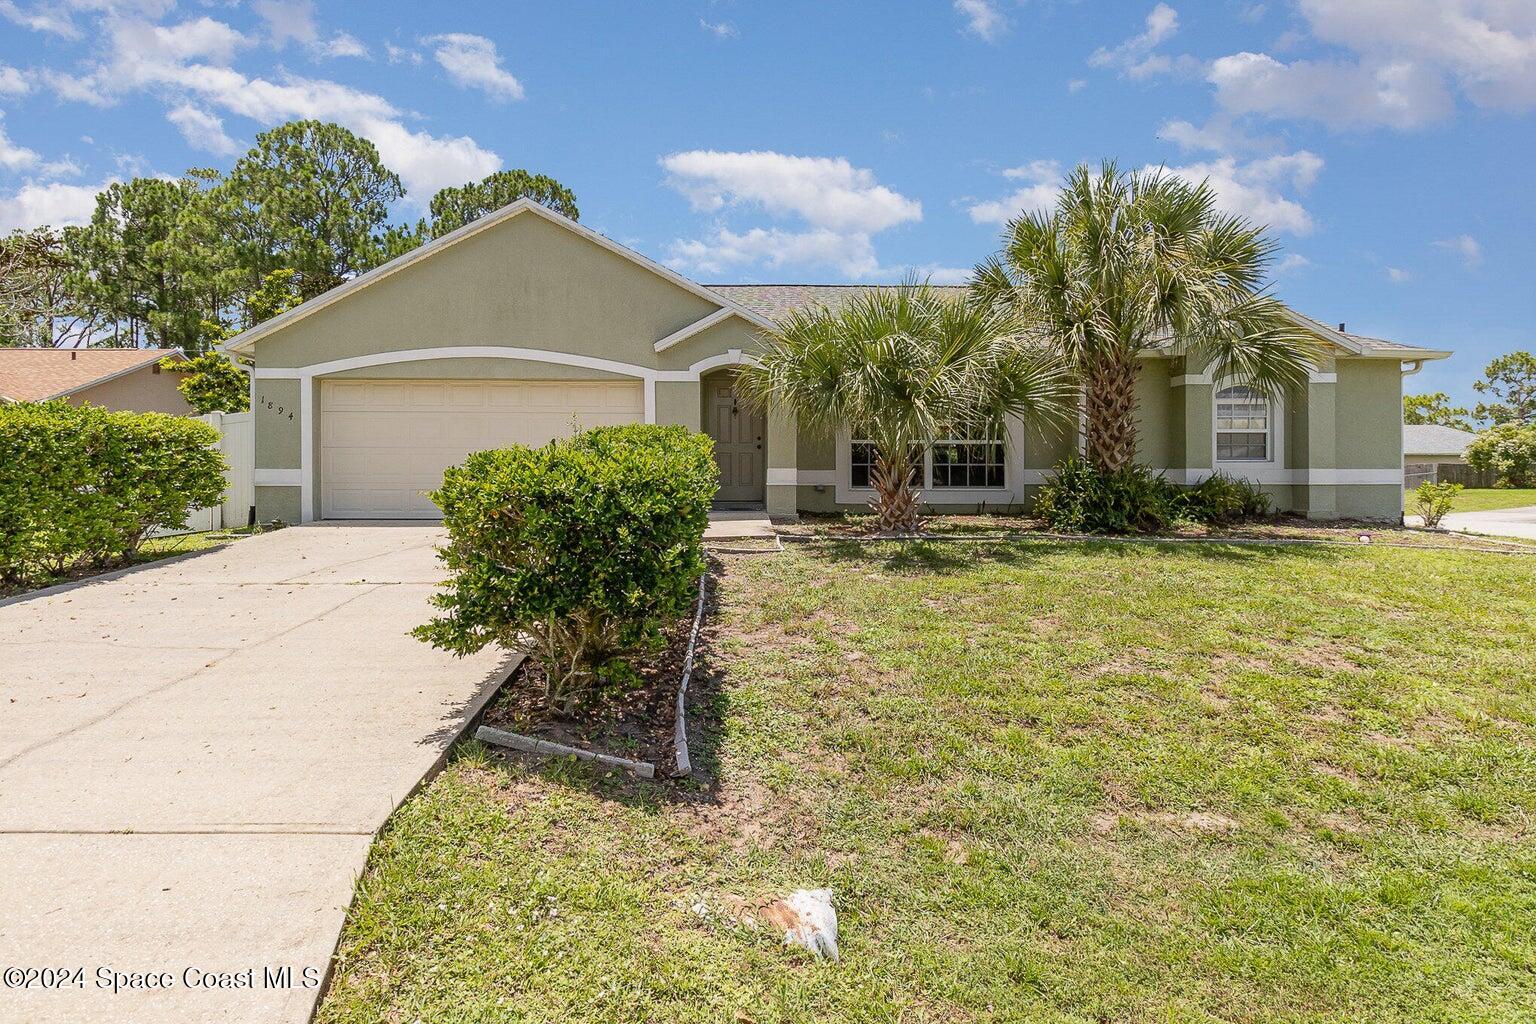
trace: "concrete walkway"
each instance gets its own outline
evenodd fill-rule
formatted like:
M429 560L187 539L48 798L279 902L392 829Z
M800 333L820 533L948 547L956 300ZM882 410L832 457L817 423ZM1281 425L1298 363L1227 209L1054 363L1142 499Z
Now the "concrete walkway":
M1455 513L1445 516L1441 523L1442 528L1459 532L1532 539L1536 539L1536 505L1517 508L1492 511Z
M303 526L238 541L226 548L0 604L0 967L83 969L59 990L0 986L0 1021L297 1022L308 1019L374 832L420 781L512 664L497 652L458 661L405 635L431 613L427 599L441 575L432 550L442 531L424 525ZM154 987L111 992L113 972L135 983Z
M1489 511L1454 513L1445 516L1439 524L1442 529L1464 533L1532 539L1536 539L1536 505L1515 508ZM1416 515L1406 515L1405 524L1412 527L1423 527L1423 519Z

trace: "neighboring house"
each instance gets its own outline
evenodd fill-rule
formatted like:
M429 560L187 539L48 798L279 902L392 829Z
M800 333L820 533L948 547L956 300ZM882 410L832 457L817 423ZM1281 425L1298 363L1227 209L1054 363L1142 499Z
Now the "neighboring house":
M1446 471L1442 467L1467 465L1464 456L1466 447L1477 435L1473 432L1439 424L1404 424L1403 433L1405 487L1415 487L1424 482L1437 482Z
M182 362L186 356L178 349L88 348L0 348L0 403L37 402L61 398L75 405L88 403L114 410L195 415L195 411L176 388L181 376L161 369L160 362L168 357Z
M753 416L735 400L732 381L778 315L816 303L836 304L861 287L800 285L704 286L529 201L520 200L243 333L227 347L253 359L256 500L260 519L435 518L438 512L423 492L438 486L443 471L471 451L510 443L539 444L580 427L631 422L675 423L706 431L716 440L724 503L763 507L774 516L865 506L870 449L844 430L834 437L814 437L781 411ZM1327 360L1301 393L1277 401L1219 382L1174 354L1147 358L1140 376L1141 458L1179 482L1192 483L1218 471L1260 482L1280 507L1315 517L1400 518L1402 485L1401 378L1406 369L1448 354L1343 333L1298 317L1326 345ZM1078 447L1074 432L1040 439L1015 423L1004 445L969 438L935 439L950 458L925 464L923 485L930 509L1026 509L1051 466Z

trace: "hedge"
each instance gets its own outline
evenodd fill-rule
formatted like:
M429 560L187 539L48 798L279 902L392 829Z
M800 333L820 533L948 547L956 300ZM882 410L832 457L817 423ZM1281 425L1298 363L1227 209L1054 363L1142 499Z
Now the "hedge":
M0 582L10 586L29 585L72 570L100 568L130 558L153 529L180 527L194 509L215 505L222 499L226 463L218 449L219 431L198 420L158 413L110 412L95 406L74 407L61 400L42 404L24 403L0 407Z
M594 429L537 449L520 447L479 452L446 472L442 487L431 495L442 510L450 544L441 552L452 578L433 602L446 613L414 631L419 638L463 656L494 643L529 656L545 672L547 705L563 714L634 678L629 656L660 643L662 625L688 612L704 563L702 539L718 481L711 439L680 427L638 425Z

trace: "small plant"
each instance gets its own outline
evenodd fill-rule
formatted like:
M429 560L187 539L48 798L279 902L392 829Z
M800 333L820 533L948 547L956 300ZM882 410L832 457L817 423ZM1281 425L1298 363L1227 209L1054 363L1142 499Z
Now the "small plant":
M1102 533L1134 533L1157 532L1167 529L1174 518L1178 492L1165 478L1138 464L1131 464L1112 472L1101 471L1083 458L1065 460L1056 467L1054 476L1043 485L1035 506L1035 513L1053 529L1071 532Z
M1463 489L1462 484L1450 483L1436 483L1427 481L1417 486L1409 510L1422 517L1425 528L1437 528L1443 517L1451 511L1456 497Z
M1262 518L1271 512L1271 500L1255 483L1221 474L1214 474L1199 484L1182 492L1175 501L1182 515L1206 525L1224 525L1246 519Z
M493 644L528 655L545 674L547 707L568 716L591 697L625 685L634 676L627 657L661 642L661 626L688 611L705 565L701 540L718 483L711 439L678 426L636 425L595 429L536 449L521 446L474 453L461 465L450 468L432 499L442 508L450 542L440 555L452 574L446 589L432 600L445 614L412 631L418 638L461 656Z
M1106 533L1149 533L1196 525L1221 525L1270 514L1270 498L1250 482L1218 474L1191 488L1180 488L1146 467L1135 463L1113 472L1102 471L1083 459L1075 457L1058 465L1052 478L1041 489L1034 512L1053 529L1071 532Z

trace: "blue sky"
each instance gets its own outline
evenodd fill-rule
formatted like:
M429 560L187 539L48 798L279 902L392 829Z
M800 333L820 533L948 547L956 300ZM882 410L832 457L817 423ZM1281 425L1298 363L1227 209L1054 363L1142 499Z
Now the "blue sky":
M1475 401L1470 385L1492 355L1536 345L1536 210L1530 168L1536 153L1536 5L1532 0L1222 0L1165 3L966 0L866 4L751 0L633 3L343 3L138 0L0 0L0 229L87 217L95 190L112 179L230 164L260 129L302 115L339 121L373 140L410 189L399 215L413 218L435 189L513 166L551 174L575 189L586 223L705 282L895 280L909 267L950 281L990 251L1008 214L1049 201L1064 168L1106 157L1212 179L1226 205L1268 224L1286 248L1274 288L1297 309L1352 330L1457 351L1409 385Z

